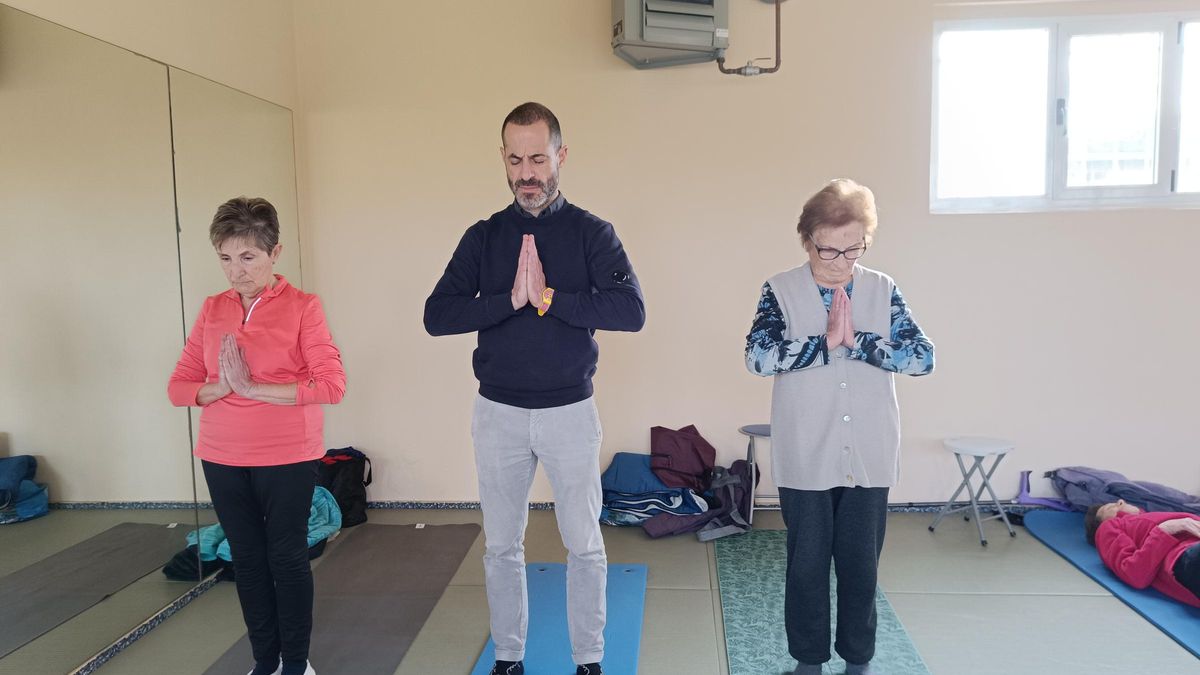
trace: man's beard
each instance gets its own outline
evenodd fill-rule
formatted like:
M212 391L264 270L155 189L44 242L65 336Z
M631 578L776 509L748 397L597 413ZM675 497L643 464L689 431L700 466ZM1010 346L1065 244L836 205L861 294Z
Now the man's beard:
M558 192L559 179L556 172L549 177L548 181L544 183L536 179L518 181L508 183L519 205L527 211L531 211L544 208ZM519 190L523 187L539 187L539 193L531 195L524 194Z

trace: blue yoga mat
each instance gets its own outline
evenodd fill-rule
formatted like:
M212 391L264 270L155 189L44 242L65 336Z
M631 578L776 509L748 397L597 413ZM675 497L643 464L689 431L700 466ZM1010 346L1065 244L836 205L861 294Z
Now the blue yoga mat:
M1070 562L1193 654L1200 658L1200 610L1178 602L1151 588L1139 590L1127 585L1106 568L1094 547L1087 543L1084 532L1082 513L1066 513L1037 510L1028 512L1024 517L1024 523L1028 531L1050 548Z
M529 608L529 620L524 663L526 675L562 675L574 672L575 666L572 657L567 625L566 602L566 565L554 563L533 563L527 565ZM639 564L619 565L609 565L607 579L607 621L605 629L605 657L602 663L605 672L620 675L633 675L637 672L647 577L647 566ZM470 675L488 675L495 660L495 645L490 638Z

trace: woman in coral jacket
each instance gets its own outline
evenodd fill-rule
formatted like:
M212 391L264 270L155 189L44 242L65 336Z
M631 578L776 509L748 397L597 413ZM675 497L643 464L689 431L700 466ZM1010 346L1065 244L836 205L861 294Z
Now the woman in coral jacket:
M1200 517L1188 513L1146 512L1121 500L1107 504L1091 507L1085 516L1085 527L1088 541L1096 546L1104 564L1124 582L1139 589L1150 586L1176 600L1200 608Z
M281 251L277 210L265 199L238 197L219 207L210 228L210 238L232 289L206 299L168 384L169 399L177 406L202 406L195 456L200 457L216 513L230 543L238 593L255 663L250 675L308 675L315 672L307 661L312 621L313 583L307 548L307 526L319 459L324 453L322 406L342 400L346 377L318 297L301 291L272 271Z

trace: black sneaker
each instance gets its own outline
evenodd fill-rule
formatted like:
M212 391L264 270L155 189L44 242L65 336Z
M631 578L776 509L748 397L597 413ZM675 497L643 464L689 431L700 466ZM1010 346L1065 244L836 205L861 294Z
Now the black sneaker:
M515 662L497 660L495 663L489 675L524 675L524 671L523 662L519 661Z
M592 663L579 665L578 664L575 675L602 675L601 665L598 663Z

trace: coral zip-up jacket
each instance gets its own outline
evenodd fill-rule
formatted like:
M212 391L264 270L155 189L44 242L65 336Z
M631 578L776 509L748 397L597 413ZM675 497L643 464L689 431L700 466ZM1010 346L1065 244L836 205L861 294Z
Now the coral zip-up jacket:
M1130 514L1122 512L1099 525L1095 537L1097 549L1104 564L1128 585L1141 589L1150 586L1175 599L1200 608L1200 600L1173 577L1172 569L1179 556L1191 546L1200 544L1200 540L1190 536L1169 534L1157 527L1162 522L1179 518L1190 518L1200 520L1197 516L1187 513L1153 512Z
M203 407L195 455L204 460L231 466L272 466L316 459L324 455L322 404L338 403L343 396L346 382L340 354L331 337L319 298L294 288L279 274L275 285L264 292L249 310L244 310L240 296L234 289L206 298L168 384L168 396L175 406L197 406L197 393L205 383L219 381L219 356L222 336L232 332L243 351L253 380L266 383L297 383L296 405L277 405L244 398L234 393Z

